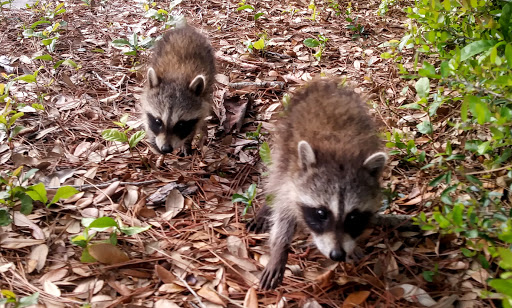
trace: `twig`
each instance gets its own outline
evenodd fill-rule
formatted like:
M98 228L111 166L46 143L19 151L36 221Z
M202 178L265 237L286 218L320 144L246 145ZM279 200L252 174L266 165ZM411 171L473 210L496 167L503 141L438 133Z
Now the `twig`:
M259 82L243 82L229 83L228 86L235 89L240 89L245 87L249 87L270 88L278 88L283 89L285 85L285 82L281 81L263 81Z
M104 80L94 71L93 72L100 81L101 81L107 86L112 89L112 90L117 92L116 86L115 88L112 84L111 84L108 82Z
M252 64L246 63L236 59L236 58L230 56L220 55L215 56L220 60L231 63L234 63L247 70L258 70L260 69L259 66Z
M77 189L81 191L90 189L95 188L95 189L100 188L105 188L107 187L114 182L118 180L119 179L115 178L104 183L95 185L94 184L78 185L68 185L70 186ZM122 186L125 185L141 186L144 185L159 182L159 180L155 179L154 180L150 180L139 182L121 182L118 184ZM48 187L45 189L57 189L60 187Z
M487 170L479 171L467 173L464 174L469 175L474 175L481 174L490 173L498 171L505 170L509 168L512 168L512 165L508 165L503 167Z

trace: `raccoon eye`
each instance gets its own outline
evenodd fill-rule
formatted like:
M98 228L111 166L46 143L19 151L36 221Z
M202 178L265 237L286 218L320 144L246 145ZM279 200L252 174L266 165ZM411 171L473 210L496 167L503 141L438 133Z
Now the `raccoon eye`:
M325 211L322 209L317 209L316 211L316 215L317 215L319 219L325 220L327 219L327 215L326 211Z
M156 118L155 120L154 118L154 122L157 126L161 127L162 125L163 124L161 119Z

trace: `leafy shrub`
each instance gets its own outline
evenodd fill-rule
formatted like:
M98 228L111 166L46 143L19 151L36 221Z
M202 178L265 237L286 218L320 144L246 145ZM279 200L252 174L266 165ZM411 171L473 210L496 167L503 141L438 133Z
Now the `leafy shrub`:
M431 144L446 126L465 142L455 151L452 147L453 140L446 142L445 150L430 156L419 149L412 137L400 132L388 132L388 147L393 148L392 154L400 155L405 163L415 163L423 169L438 174L428 185L444 188L435 204L440 206L430 215L423 213L416 219L423 229L460 234L466 241L462 251L465 256L478 258L483 268L488 268L491 279L488 284L497 290L503 299L503 307L512 307L512 211L505 201L503 193L486 189L482 183L482 179L489 179L493 171L505 171L500 178L504 193L512 191L512 167L510 163L512 155L512 73L512 3L506 1L474 0L469 1L435 0L417 0L415 6L407 8L406 12L411 20L408 33L398 42L388 42L391 52L382 54L382 58L392 58L397 62L402 77L416 79L415 87L419 100L401 107L422 111L425 115L424 120L416 126L416 134L425 135ZM491 170L471 174L465 171L463 163L473 161L478 157L484 167ZM414 49L415 57L413 71L408 71L403 64L402 52ZM447 121L438 115L441 107L447 107L458 112ZM491 253L491 259L485 257L484 251ZM497 265L502 270L494 273ZM482 291L483 296L490 295Z

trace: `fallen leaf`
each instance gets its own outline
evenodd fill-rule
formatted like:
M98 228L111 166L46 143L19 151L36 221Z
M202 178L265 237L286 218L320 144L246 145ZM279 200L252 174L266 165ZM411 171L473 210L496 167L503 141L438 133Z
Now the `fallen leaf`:
M42 244L32 248L32 250L28 257L27 268L27 272L30 273L35 269L39 272L44 266L46 262L47 257L49 250L47 245L46 244Z
M248 258L248 252L245 243L239 238L235 236L228 236L228 238L226 239L228 251L235 256L243 258Z
M155 264L155 272L162 282L167 283L171 283L175 282L176 278L176 276L169 271L167 270L163 267L157 264L156 266Z
M249 288L246 294L243 305L244 308L258 308L258 299L257 295L256 290L254 287L250 287L252 288Z
M179 306L174 302L170 300L164 299L160 299L155 302L155 308L178 308L181 306Z
M129 257L122 251L117 247L109 243L99 243L88 246L88 250L91 256L100 262L106 264L113 264L122 263L128 261Z
M395 287L390 290L391 293L399 296L410 302L423 304L423 306L430 307L437 303L422 289L416 286L409 284L402 284Z
M211 302L215 304L221 305L224 307L226 305L220 296L215 291L211 289L209 285L205 285L196 293L200 296L206 300Z
M371 292L367 291L360 291L349 294L343 303L343 308L357 307L361 305L367 299Z
M120 182L121 181L118 181L111 183L107 188L99 192L98 196L95 197L93 201L95 204L99 203L107 199L107 197L109 197L113 195L119 186Z
M172 189L167 197L165 205L166 211L162 216L162 218L166 220L170 220L180 213L183 209L185 204L184 199L184 198L178 189Z
M43 287L44 291L56 297L60 297L61 296L61 292L59 288L53 283L47 280L45 282L44 280Z

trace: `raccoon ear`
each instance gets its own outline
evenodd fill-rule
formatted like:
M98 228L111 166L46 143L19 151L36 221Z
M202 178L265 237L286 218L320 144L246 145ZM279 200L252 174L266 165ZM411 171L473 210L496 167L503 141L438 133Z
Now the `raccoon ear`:
M298 143L298 156L300 165L303 169L305 171L311 167L316 161L315 153L308 142L304 140L303 140Z
M150 88L154 88L158 86L160 83L160 81L154 69L150 67L147 72L147 77L149 84Z
M378 152L371 155L364 161L363 166L369 171L372 176L379 176L382 171L383 170L388 158L387 154L383 152Z
M189 88L196 96L200 96L203 92L205 88L206 81L204 76L202 75L197 75L192 81L189 86Z

